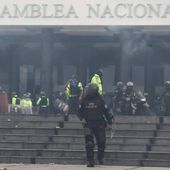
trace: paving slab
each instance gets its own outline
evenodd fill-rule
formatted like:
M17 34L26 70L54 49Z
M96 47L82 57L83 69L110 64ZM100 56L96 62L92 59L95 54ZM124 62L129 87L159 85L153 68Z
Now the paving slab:
M101 166L97 165L96 167L92 168L88 168L84 165L67 165L45 164L35 164L37 165L30 164L32 165L26 164L28 165L20 164L0 164L0 170L4 168L5 169L6 167L6 170L85 170L89 169L98 170L170 170L170 168L154 167L144 167L126 166Z

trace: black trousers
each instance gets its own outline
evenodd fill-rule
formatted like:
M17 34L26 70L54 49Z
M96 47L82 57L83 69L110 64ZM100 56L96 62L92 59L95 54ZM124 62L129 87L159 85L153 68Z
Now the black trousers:
M49 111L49 108L47 107L40 107L39 110L39 114L43 115L47 115Z
M97 151L98 149L97 158L99 160L103 160L104 156L105 145L106 143L106 139L105 126L101 126L99 127L86 127L84 128L85 132L85 137L86 153L86 157L87 161L92 162L94 161L94 146L95 148L94 137L95 137L97 145Z
M70 97L69 100L69 104L68 102L69 106L69 114L77 114L78 113L79 101L78 96L74 96L76 97Z

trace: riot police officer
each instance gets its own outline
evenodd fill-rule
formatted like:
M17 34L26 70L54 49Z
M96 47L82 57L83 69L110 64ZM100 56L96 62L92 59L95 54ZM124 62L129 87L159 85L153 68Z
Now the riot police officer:
M87 157L87 167L94 167L94 138L95 136L98 148L98 154L97 159L98 157L99 164L103 164L104 152L105 148L106 138L105 129L106 127L111 128L113 116L109 113L107 107L98 91L98 85L89 83L85 88L84 93L79 109L78 117L83 125L85 132L86 155Z
M164 91L161 96L161 112L164 114L169 115L170 113L170 81L166 81L164 84Z
M119 114L120 113L122 113L122 106L123 96L125 91L125 87L123 82L122 81L118 81L120 82L117 82L116 87L113 94L114 109L115 112Z
M37 104L38 107L39 105L39 113L42 114L47 114L49 110L49 98L47 97L45 92L43 91L40 92L40 97L38 99L36 104Z
M135 107L133 107L135 103L136 99L136 91L134 89L134 83L130 81L126 83L126 88L123 96L122 111L123 113L128 114L135 114Z

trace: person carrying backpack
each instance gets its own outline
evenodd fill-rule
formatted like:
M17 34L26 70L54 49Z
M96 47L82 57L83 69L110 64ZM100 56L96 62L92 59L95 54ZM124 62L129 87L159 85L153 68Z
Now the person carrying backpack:
M37 103L36 103L39 108L39 112L40 114L44 114L44 115L48 114L49 110L49 98L47 97L45 92L43 91L40 92L40 97L38 98Z
M67 83L65 87L65 92L67 97L69 108L69 114L77 114L79 105L79 101L81 98L83 92L83 88L82 83L78 81L75 75L72 76L72 77Z

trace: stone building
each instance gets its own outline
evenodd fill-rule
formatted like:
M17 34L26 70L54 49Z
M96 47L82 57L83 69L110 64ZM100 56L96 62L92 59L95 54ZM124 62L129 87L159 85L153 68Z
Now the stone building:
M170 79L170 27L148 27L113 27L91 26L68 26L58 27L12 26L0 26L0 84L2 88L10 92L15 91L37 93L41 88L49 93L59 90L63 90L64 85L71 75L76 73L78 77L84 84L88 82L94 72L98 68L103 68L104 72L104 79L103 79L105 91L112 91L113 87L118 80L121 80L125 82L131 80L136 84L137 88L141 89L152 94L158 92L164 81Z

